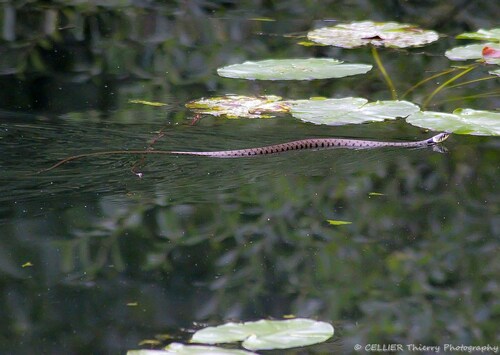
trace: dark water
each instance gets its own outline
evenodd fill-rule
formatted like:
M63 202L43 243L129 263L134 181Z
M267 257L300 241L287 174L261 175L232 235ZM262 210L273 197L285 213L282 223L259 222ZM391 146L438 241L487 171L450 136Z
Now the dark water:
M382 140L421 140L432 134L398 121L355 126L329 127L302 123L287 116L262 120L228 120L206 117L192 126L193 114L182 107L185 102L200 97L227 94L276 94L288 98L362 96L371 100L391 98L377 70L357 77L307 82L255 82L218 78L216 68L251 59L330 56L350 61L373 63L369 49L346 50L298 46L296 36L332 20L392 20L414 23L450 35L427 47L405 51L381 50L380 54L400 93L427 77L451 66L442 53L456 43L453 34L498 25L499 6L495 1L415 2L244 2L111 2L98 6L69 1L60 5L3 3L0 55L0 293L0 353L120 353L139 347L139 341L168 333L178 341L187 341L191 330L205 324L273 318L291 314L326 321L335 325L335 336L328 342L303 351L313 353L352 353L355 344L499 345L499 290L499 142L497 138L453 136L446 142L447 154L428 149L402 149L305 151L251 159L217 159L153 155L114 155L83 158L44 173L37 172L68 156L110 150L213 150L252 147L311 137L343 136ZM495 110L500 106L497 96L465 98L498 90L498 80L489 80L442 91L431 103L430 109L448 111L458 107ZM420 104L441 81L437 80L414 91L407 99ZM166 109L128 103L132 99L166 102ZM328 219L351 221L348 226L330 226ZM487 69L477 69L466 80L484 77ZM257 21L265 16L277 21Z

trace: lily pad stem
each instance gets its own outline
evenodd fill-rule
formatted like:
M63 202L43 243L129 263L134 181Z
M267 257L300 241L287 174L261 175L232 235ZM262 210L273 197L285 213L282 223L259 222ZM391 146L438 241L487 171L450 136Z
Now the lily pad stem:
M373 45L371 50L373 58L379 69L390 90L392 97L393 101L398 99L398 95L393 83L384 66L379 56L377 48Z
M449 102L461 100L465 100L481 98L493 97L497 97L500 96L500 91L498 90L496 91L495 91L484 93L474 95L466 96L455 97L445 100L440 101L439 103Z
M478 82L487 80L498 79L497 77L491 76L487 76L489 77L484 77L472 80L459 83L448 87L448 89L452 88L459 87L470 84Z
M425 100L422 105L422 109L425 110L427 107L429 103L433 98L433 97L450 84L471 71L476 68L477 65L472 65L443 83L434 90Z
M459 69L455 68L452 68L447 70L446 70L426 78L420 81L407 90L402 96L401 98L403 99L410 93L420 86L431 80L441 76L455 71Z

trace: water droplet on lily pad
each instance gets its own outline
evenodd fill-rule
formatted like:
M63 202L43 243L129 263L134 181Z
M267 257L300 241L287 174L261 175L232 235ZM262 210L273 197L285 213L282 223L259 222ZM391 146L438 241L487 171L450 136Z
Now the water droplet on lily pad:
M309 40L322 44L346 48L354 48L370 44L377 46L404 48L409 47L422 46L437 40L439 36L436 32L428 30L424 30L410 24L404 24L393 22L378 22L365 21L361 22L354 22L347 24L341 24L331 27L325 27L310 31L307 36Z
M467 39L478 40L487 41L500 42L500 28L494 28L489 30L483 29L479 29L478 31L472 32L463 33L456 36L457 39Z
M216 70L220 76L231 78L237 78L253 80L310 80L317 79L338 78L366 73L372 69L372 65L365 64L347 63L334 59L328 58L310 58L306 59L277 59L258 61L248 61L241 64L230 65Z
M317 100L303 100L289 101L292 116L307 122L330 125L357 124L375 121L383 121L387 119L394 119L398 117L406 117L411 114L419 111L419 107L412 103L405 101L392 100L386 101L379 101L368 103L367 99L349 97L348 98Z
M245 349L254 350L284 349L315 344L323 342L330 338L334 333L333 327L328 323L308 319L298 318L297 319L279 320L260 320L255 322L235 323L228 323L220 326L201 329L194 334L191 341L196 342L210 344L243 341L242 345Z
M420 127L437 131L449 131L457 134L478 135L500 135L500 113L489 111L485 111L469 109L457 109L452 113L447 113L427 111L419 112L410 115L406 120L411 124Z
M288 105L283 101L281 101L281 97L272 95L262 96L225 95L227 96L204 98L188 102L185 106L190 109L199 114L206 114L216 116L223 116L227 118L267 118L272 117L272 113L287 113L289 109Z

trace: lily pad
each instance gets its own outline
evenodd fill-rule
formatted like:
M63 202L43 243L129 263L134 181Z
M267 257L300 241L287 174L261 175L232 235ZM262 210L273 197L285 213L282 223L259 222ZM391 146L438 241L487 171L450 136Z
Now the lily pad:
M219 347L213 346L186 345L179 343L172 343L163 350L132 350L127 352L127 355L194 355L203 355L207 354L220 355L255 355L255 353L242 350L232 349L227 349Z
M453 60L462 61L474 59L478 59L482 58L482 51L486 44L480 43L482 44L473 44L465 46L458 46L446 51L445 55L448 59Z
M281 97L272 95L255 97L235 95L228 95L219 97L205 98L188 102L185 106L197 113L202 114L207 114L215 116L224 116L227 118L267 118L272 117L272 113L282 112L287 113L289 109L288 105L283 101L281 101Z
M320 28L309 32L307 36L309 40L322 44L346 48L354 48L370 44L375 46L379 46L403 48L409 47L422 46L437 40L439 36L436 32L428 30L424 30L410 24L404 24L392 22L378 22L364 21L362 22L354 22L347 24L341 24L331 27Z
M485 45L483 49L482 50L482 56L486 63L491 64L495 64L500 65L500 45L496 45L492 44L493 45Z
M486 63L491 64L500 64L500 45L492 43L482 43L478 44L473 44L465 46L461 46L453 48L445 52L445 55L448 59L461 61L475 59L483 59Z
M478 40L487 41L500 42L500 28L494 28L487 30L483 29L479 29L479 30L475 32L471 32L463 33L459 35L456 36L457 39L467 39Z
M496 69L498 70L490 71L489 74L500 76L500 69Z
M373 68L371 65L363 64L345 64L341 61L329 58L309 58L307 59L278 59L258 61L256 62L248 61L241 64L236 64L217 69L217 71L220 76L231 78L238 78L254 80L307 80L333 78L338 78L366 73Z
M349 98L317 100L304 100L288 101L290 104L292 116L307 122L318 124L336 125L351 124L356 124L375 121L383 121L387 119L394 119L397 117L406 117L411 114L419 111L419 106L406 101L380 101L369 103L365 98L359 98L347 97Z
M500 135L500 113L489 111L484 111L469 109L457 109L452 113L448 113L425 111L412 114L406 119L410 124L424 128L439 131L449 131L457 134L478 135Z
M316 321L308 319L296 318L298 319L278 320L262 320L254 322L238 323L229 323L215 327L210 327L197 331L192 338L192 342L212 344L240 341L243 341L242 346L247 349L252 350L259 350L282 349L305 346L323 342L330 338L334 333L333 327L328 323Z

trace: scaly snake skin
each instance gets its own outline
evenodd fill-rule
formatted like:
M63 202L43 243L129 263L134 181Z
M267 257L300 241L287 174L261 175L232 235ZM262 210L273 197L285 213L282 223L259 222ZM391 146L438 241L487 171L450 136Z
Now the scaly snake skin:
M218 158L229 158L246 157L272 154L295 150L330 148L366 149L384 147L402 147L406 148L432 146L442 142L448 138L450 134L445 132L434 136L428 139L420 141L402 142L394 142L374 141L353 139L331 138L306 139L268 146L244 149L220 151L201 151L197 152L181 151L170 151L169 154L189 155L204 156Z

